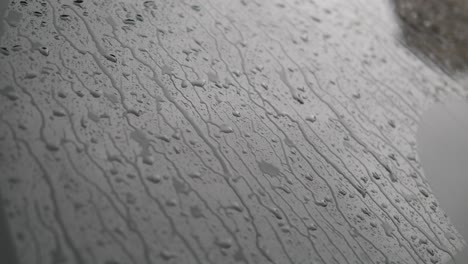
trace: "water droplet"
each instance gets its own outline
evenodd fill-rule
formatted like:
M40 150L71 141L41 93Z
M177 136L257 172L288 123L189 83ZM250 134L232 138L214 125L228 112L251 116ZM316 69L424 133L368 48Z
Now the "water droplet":
M127 113L132 114L138 117L140 116L140 112L137 110L133 108L129 108L128 110L127 108Z
M33 79L37 77L37 73L33 72L28 72L26 73L24 78L27 79Z
M219 77L218 77L217 73L213 72L207 72L207 76L209 81L215 83L219 83L220 81Z
M374 179L379 180L381 178L380 175L376 172L372 172L372 175Z
M273 177L280 175L280 170L275 166L265 161L260 161L262 162L257 162L257 163L259 167L262 172L262 173L267 174Z
M14 92L14 88L11 86L7 85L2 89L0 91L0 95L2 95L9 99L9 100L14 101L18 99L19 98L17 94Z
M160 175L158 174L157 174L150 176L146 177L147 180L151 182L156 184L162 181L160 180L162 179Z
M176 254L167 250L162 250L164 251L161 251L160 255L163 260L167 261L172 259L176 257Z
M110 61L114 63L118 62L117 61L117 58L114 56L116 55L110 54L106 55L104 55L105 58Z
M427 190L422 187L420 187L419 190L422 195L426 197L429 197L429 194Z
M307 223L307 228L312 231L316 231L317 230L317 226L315 224L311 223L309 223L308 225Z
M192 86L197 87L204 87L204 86L206 82L206 81L202 79L200 80L191 81Z
M243 210L243 209L239 203L235 202L229 206L227 207L230 208L239 212L242 212Z
M91 90L90 93L94 98L98 98L102 96L103 92L100 90Z
M232 129L233 128L225 124L224 124L220 126L220 131L224 133L232 133L235 131Z
M47 47L41 47L38 49L41 54L45 56L48 56L49 55L49 51Z
M284 218L282 216L281 214L277 208L270 208L270 210L274 215L276 218L280 220Z
M198 172L192 172L188 174L189 177L193 179L197 179L201 178L201 173L197 171Z
M202 8L198 5L192 5L191 8L195 11L199 12L201 9Z
M318 200L314 202L316 203L315 204L322 207L327 207L328 203L324 200Z
M171 75L173 71L173 68L170 67L166 65L163 65L161 68L161 74L163 75L168 74L166 75Z
M224 249L228 249L232 247L232 244L233 242L231 238L224 238L226 239L218 240L217 239L216 244L220 247Z
M135 25L136 23L137 22L133 19L129 18L125 19L123 21L124 24L131 25Z
M6 47L0 47L0 53L6 56L10 55L10 53Z
M311 116L307 116L306 119L307 121L312 122L312 123L316 121L316 119L317 119L315 115L309 115Z
M386 235L390 237L391 237L393 232L394 232L394 228L387 222L385 220L382 224L382 228L383 228Z
M171 200L166 201L166 205L170 207L174 207L177 206L177 201L174 197L174 199L169 199Z
M59 150L59 146L53 143L49 143L51 142L47 143L46 144L46 148L50 151L55 152Z
M195 206L191 206L190 208L190 212L191 216L197 219L199 218L203 218L204 216L201 209L199 208L201 207Z
M60 19L64 21L71 21L71 17L69 15L63 14L61 16L60 14Z
M154 157L151 155L147 155L143 157L143 163L148 165L152 165L155 161Z
M6 22L12 27L16 27L18 26L22 19L22 14L19 12L14 10L10 10L8 14L5 18Z
M58 117L62 117L66 116L66 113L64 111L57 109L52 111L53 115Z

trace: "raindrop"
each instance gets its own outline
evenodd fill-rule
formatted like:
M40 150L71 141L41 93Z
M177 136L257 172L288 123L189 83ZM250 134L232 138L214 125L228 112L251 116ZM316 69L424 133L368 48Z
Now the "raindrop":
M0 53L6 56L8 56L10 53L6 47L0 47Z
M140 112L137 110L133 108L129 108L128 110L127 108L127 113L132 114L138 117L140 116Z
M136 23L134 19L128 18L124 20L123 23L129 25L135 25L135 23Z
M166 205L170 207L174 207L177 206L177 200L175 199L171 199L167 201L166 200Z
M191 81L192 86L197 87L204 87L204 86L206 82L205 80L201 79L199 80Z
M14 10L10 10L8 14L5 18L6 22L12 27L17 27L19 23L20 23L22 19L22 15L21 13Z
M426 189L425 189L421 187L420 186L419 190L422 195L426 197L429 197L429 195Z
M143 163L148 165L152 165L155 161L154 157L151 155L147 155L143 157Z
M59 146L53 143L46 143L46 148L50 151L55 152L59 150Z
M191 8L195 11L199 12L201 9L202 8L198 5L192 5Z
M14 88L11 86L5 86L4 88L0 90L0 95L2 95L8 98L9 100L14 101L18 99L19 98L17 94L14 92Z
M277 219L281 220L283 218L281 214L277 208L270 208L270 210L274 215Z
M60 110L56 109L58 110L53 110L53 112L52 112L54 116L61 117L62 117L66 116L66 113L64 111Z
M173 71L173 68L170 67L166 65L163 65L161 68L161 74L163 75L168 74L166 75L171 75Z
M118 62L117 61L117 57L116 59L115 55L111 54L109 55L104 55L105 58L110 61L114 63Z
M164 251L161 251L160 255L163 260L167 261L176 257L176 254L171 252L167 250L162 250Z
M232 133L234 132L233 128L225 124L224 124L220 126L220 131L224 133Z
M385 220L382 224L382 228L383 228L386 235L390 237L391 237L393 232L394 232L394 228L387 222Z
M316 231L317 230L317 226L315 224L311 223L310 222L307 226L308 229L312 231Z
M91 90L90 93L94 98L98 98L102 96L103 94L104 93L100 90Z
M60 14L60 19L64 21L71 21L71 19L69 15L63 14L61 16Z
M37 73L33 72L30 72L26 73L24 78L27 79L33 79L37 77Z
M162 179L160 175L158 174L157 174L150 176L146 177L147 180L151 182L156 184L162 181L160 180Z
M47 47L41 47L40 46L39 51L42 55L47 56L49 55L49 51Z
M311 116L307 116L306 119L308 121L314 123L316 120L317 119L315 115L309 115Z
M239 203L235 202L229 206L227 207L230 208L239 212L242 212L243 210L243 209Z
M372 175L374 179L379 180L381 178L379 174L375 172L373 172Z
M197 179L201 178L201 173L199 172L192 172L188 174L189 177L193 179Z
M315 204L322 207L327 207L328 203L324 200L317 200L319 201L315 201Z

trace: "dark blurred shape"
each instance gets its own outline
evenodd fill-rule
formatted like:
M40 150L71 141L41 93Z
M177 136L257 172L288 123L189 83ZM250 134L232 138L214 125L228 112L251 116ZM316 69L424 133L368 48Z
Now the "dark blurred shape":
M410 50L418 56L430 61L448 73L454 73L466 71L468 68L468 1L464 0L394 0L396 14L401 22L402 36L404 42Z
M8 228L7 217L4 208L5 208L2 201L1 194L0 195L0 263L14 264L18 263L15 250L13 246L9 226Z

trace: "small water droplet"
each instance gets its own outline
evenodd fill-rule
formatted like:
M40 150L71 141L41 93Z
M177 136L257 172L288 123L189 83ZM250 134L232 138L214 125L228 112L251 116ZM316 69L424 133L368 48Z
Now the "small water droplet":
M317 120L315 119L317 119L315 115L310 115L306 117L306 120L313 123Z
M197 87L204 87L204 86L206 82L205 80L201 79L199 80L191 81L192 86Z
M315 204L322 207L327 207L328 203L324 200L318 200L314 202L316 203Z
M220 131L224 133L233 133L234 131L232 127L228 125L224 124L220 126Z
M53 115L58 117L62 117L66 116L66 113L63 111L59 109L54 110L52 111Z
M11 86L7 85L2 89L0 91L0 95L2 95L6 97L10 100L12 101L16 101L19 97L18 96L14 91L14 88Z
M10 53L6 47L0 47L0 53L6 56L10 55Z
M282 216L281 214L277 208L270 208L270 210L274 215L276 218L280 220L284 218Z
M154 157L151 155L147 155L143 157L143 163L148 165L152 165L155 161Z
M26 73L24 78L27 79L33 79L37 77L37 73L33 72L28 72Z
M45 56L48 56L49 55L49 51L47 47L41 47L38 49L41 54Z
M162 181L160 180L162 179L160 175L158 174L157 174L150 176L146 177L147 180L151 182L156 184Z
M382 228L383 228L386 235L390 237L391 237L393 232L394 232L394 228L387 222L385 220L382 224Z
M171 199L166 201L166 205L170 207L173 207L177 206L177 201L174 197L174 199Z
M91 90L90 93L94 98L98 98L102 96L103 94L104 93L100 90Z
M51 142L47 143L46 144L46 148L50 151L55 152L59 150L59 146L53 143L49 143Z
M114 63L118 62L117 61L117 58L114 56L116 55L110 54L106 55L104 55L105 58L110 61Z
M176 257L176 254L167 250L162 250L164 251L161 251L160 255L163 260L167 261L172 259Z

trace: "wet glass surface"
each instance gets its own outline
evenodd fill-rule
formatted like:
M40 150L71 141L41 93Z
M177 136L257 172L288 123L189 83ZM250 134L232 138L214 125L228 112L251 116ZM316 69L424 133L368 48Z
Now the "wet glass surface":
M9 232L19 263L439 263L452 259L466 244L439 204L421 165L416 138L419 123L424 113L436 103L450 98L467 99L467 91L462 82L465 60L458 54L461 50L446 31L459 27L464 16L457 16L449 26L429 15L430 28L438 27L444 47L452 45L451 53L440 52L437 45L423 45L428 38L415 36L420 21L408 19L421 4L418 0L408 7L398 2L353 0L313 1L103 1L74 0L56 1L22 1L12 1L4 13L0 45L0 187Z
M467 175L468 167L468 103L458 98L450 98L443 102L437 103L430 108L424 115L420 123L417 134L418 151L421 157L421 161L426 175L434 193L440 202L440 205L448 215L452 222L463 237L468 237L468 227L466 224L468 217L468 197L466 191L468 184L468 179ZM468 251L465 246L463 252L456 254L457 263L465 263L468 258Z

